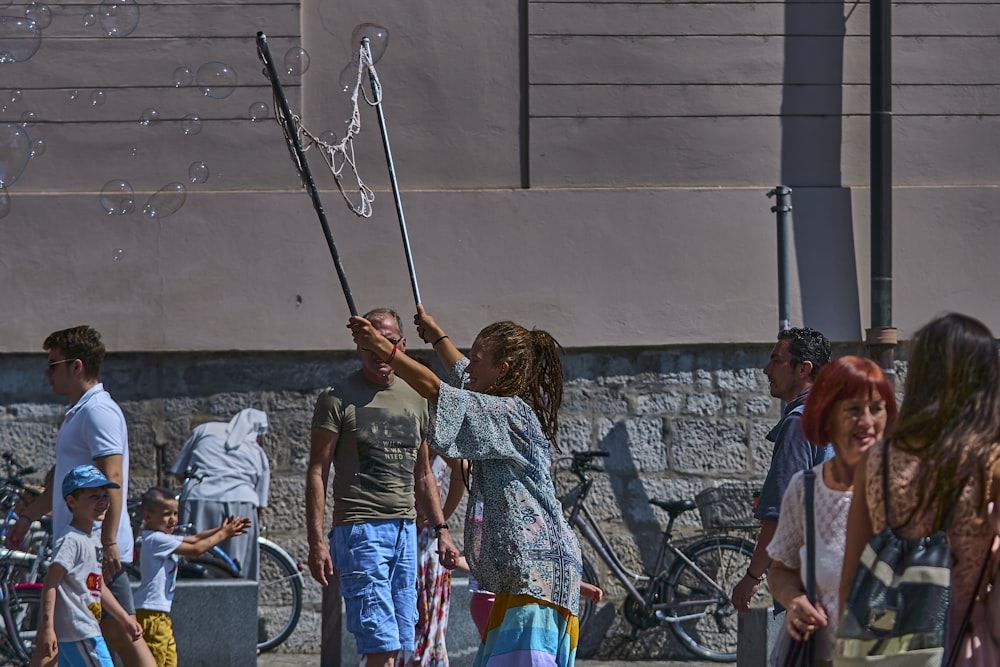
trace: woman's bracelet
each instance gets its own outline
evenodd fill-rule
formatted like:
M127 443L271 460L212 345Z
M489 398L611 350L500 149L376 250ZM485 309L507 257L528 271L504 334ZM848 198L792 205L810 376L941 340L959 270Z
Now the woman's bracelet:
M432 348L436 348L437 344L438 344L443 340L449 338L449 336L447 335L442 335L442 336L435 340L432 344Z
M753 575L748 566L745 576L759 583L763 582L764 576L763 572L759 577L754 575Z
M397 351L398 341L397 343L393 343L393 347L391 353L384 363L391 364L394 359L396 355Z

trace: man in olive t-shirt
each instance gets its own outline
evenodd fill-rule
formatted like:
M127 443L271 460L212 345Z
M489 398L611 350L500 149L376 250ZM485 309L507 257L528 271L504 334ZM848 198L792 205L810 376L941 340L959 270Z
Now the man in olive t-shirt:
M306 506L310 574L325 587L329 576L337 571L345 604L345 625L354 635L366 667L391 666L399 655L401 664L413 650L416 619L416 503L438 533L440 553L457 552L443 518L437 488L430 470L426 436L429 429L428 403L402 381L397 382L390 366L370 351L359 348L362 369L323 391L316 403L311 432L311 453L306 478ZM388 309L377 309L365 314L379 332L405 351L399 315ZM331 466L333 471L333 524L327 544L323 531L326 492Z

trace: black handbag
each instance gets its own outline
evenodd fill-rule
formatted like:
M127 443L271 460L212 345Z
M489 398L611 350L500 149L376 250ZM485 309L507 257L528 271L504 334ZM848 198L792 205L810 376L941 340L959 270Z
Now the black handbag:
M803 472L805 511L805 543L806 549L805 574L805 590L807 597L812 604L816 604L815 540L814 495L815 473L811 468ZM816 637L815 633L811 633L805 640L797 640L790 637L787 650L781 663L782 667L810 667L814 664Z

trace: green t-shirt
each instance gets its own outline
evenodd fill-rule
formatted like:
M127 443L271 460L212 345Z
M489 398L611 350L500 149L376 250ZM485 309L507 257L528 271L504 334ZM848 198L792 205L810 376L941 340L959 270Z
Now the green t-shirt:
M338 434L333 463L334 526L386 519L415 519L414 470L418 448L429 430L428 402L397 377L389 387L370 382L359 370L340 383L324 390L317 400L311 427L330 430Z

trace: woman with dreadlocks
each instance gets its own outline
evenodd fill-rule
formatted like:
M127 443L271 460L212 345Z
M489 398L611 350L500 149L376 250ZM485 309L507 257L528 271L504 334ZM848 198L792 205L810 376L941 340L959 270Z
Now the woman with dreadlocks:
M578 634L577 614L581 592L597 602L601 590L581 583L582 566L578 541L564 518L549 472L550 451L557 432L562 390L562 371L558 343L547 331L528 329L509 321L489 325L478 334L467 358L420 305L414 320L420 337L431 345L450 374L446 384L421 362L411 359L360 317L352 317L349 324L357 344L383 358L406 383L431 402L434 424L430 446L445 456L471 461L469 511L481 506L481 522L469 516L465 523L465 549L470 568L481 587L497 594L474 666L498 667L510 664L571 666L575 662Z

